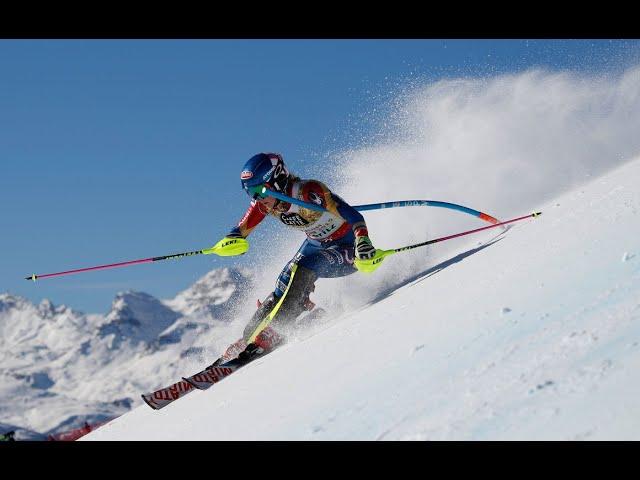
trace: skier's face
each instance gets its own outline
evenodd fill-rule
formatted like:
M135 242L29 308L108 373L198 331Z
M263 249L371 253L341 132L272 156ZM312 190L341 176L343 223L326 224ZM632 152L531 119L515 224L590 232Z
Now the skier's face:
M276 200L274 197L265 197L267 198L257 199L257 202L262 206L268 210L270 210L275 206Z

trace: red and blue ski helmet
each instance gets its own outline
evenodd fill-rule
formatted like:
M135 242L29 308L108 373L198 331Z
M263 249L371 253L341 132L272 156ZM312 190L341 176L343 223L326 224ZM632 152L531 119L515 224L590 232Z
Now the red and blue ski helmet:
M255 198L259 195L256 188L264 185L269 188L281 193L285 193L289 181L290 175L281 155L276 153L260 153L250 158L245 164L241 173L241 183L243 188L251 197Z

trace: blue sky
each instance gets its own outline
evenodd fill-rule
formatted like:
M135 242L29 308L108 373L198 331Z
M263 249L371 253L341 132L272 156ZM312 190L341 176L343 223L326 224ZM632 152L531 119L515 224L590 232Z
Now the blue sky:
M207 256L48 279L32 284L22 278L32 273L45 273L205 248L216 242L240 219L249 201L240 187L239 172L246 159L260 151L280 151L298 173L321 162L330 152L351 146L371 129L374 119L366 115L392 98L406 84L461 76L472 77L519 71L534 66L585 71L613 71L637 62L640 42L630 40L184 40L0 40L0 291L22 295L38 303L43 297L88 312L106 312L117 290L138 289L162 298L170 298L212 268L251 262L249 255L233 260ZM267 255L271 247L262 235L251 244L256 254Z

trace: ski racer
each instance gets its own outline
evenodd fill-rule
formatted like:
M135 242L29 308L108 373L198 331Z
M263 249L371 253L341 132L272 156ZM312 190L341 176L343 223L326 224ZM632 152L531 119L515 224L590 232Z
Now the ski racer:
M379 267L384 257L374 247L369 237L365 220L361 214L318 180L304 180L289 172L280 153L260 153L248 159L241 173L241 183L243 188L252 198L250 206L238 224L214 246L219 255L226 256L243 254L248 250L249 244L246 238L267 215L272 215L288 226L303 231L307 237L295 255L285 266L276 281L274 291L262 302L244 330L243 337L229 348L223 357L225 361L238 355L242 359L248 359L271 350L284 340L282 335L269 326L258 331L261 323L271 312L275 313L272 324L285 327L292 324L303 311L313 309L314 304L308 297L315 289L315 281L319 278L334 278L349 275L358 271L372 272ZM317 211L269 196L264 187L287 196L323 207L324 211Z

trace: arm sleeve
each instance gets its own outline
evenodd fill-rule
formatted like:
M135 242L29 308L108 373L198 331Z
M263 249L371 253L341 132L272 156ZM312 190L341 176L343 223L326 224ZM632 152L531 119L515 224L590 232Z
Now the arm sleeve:
M233 228L227 236L232 237L239 237L246 238L253 229L266 217L267 213L261 207L259 203L253 200L251 204L240 221L237 226Z

